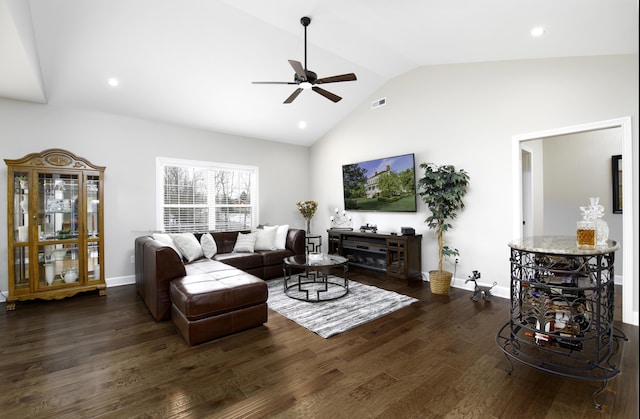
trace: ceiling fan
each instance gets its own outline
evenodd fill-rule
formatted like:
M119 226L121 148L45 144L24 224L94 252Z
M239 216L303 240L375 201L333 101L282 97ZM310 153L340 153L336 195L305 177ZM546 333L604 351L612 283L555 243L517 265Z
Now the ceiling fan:
M323 84L357 80L355 73L350 73L321 78L318 78L316 73L307 69L307 27L312 20L308 17L302 17L300 21L304 28L304 51L305 63L304 68L299 61L291 60L287 60L295 72L293 82L253 82L253 84L281 84L296 85L300 86L282 103L287 104L291 104L303 90L309 88L335 103L343 98L317 86Z

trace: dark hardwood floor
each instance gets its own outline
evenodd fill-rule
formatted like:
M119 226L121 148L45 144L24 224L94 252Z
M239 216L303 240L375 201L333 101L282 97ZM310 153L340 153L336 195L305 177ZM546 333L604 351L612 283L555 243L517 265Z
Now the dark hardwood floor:
M631 340L622 344L616 362L622 370L596 399L604 405L600 411L594 408L592 398L600 383L558 377L515 363L512 375L504 373L509 364L495 341L495 334L508 319L509 301L495 297L491 303L471 301L469 291L452 289L449 296L430 295L428 282L407 282L364 271L352 271L350 278L418 298L421 302L326 340L270 310L266 325L190 348L169 322L155 322L131 285L108 289L106 298L90 293L59 301L18 302L15 312L6 312L0 303L0 417L25 418L63 418L128 417L163 418L185 417L386 418L638 418L638 327L620 324L618 311L616 324Z

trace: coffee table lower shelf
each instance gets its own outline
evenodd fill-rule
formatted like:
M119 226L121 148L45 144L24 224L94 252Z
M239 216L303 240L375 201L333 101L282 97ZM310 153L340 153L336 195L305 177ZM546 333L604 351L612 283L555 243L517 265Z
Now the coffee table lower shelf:
M349 285L347 276L348 262L346 258L334 255L325 255L319 260L312 260L303 254L285 259L284 264L284 292L288 297L309 302L331 301L345 296L349 291ZM342 278L331 273L342 271ZM292 270L303 271L298 273L292 273Z

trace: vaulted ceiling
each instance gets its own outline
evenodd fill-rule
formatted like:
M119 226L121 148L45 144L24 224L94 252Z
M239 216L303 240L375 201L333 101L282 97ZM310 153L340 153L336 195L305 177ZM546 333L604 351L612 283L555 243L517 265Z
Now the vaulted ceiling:
M389 80L421 66L558 57L624 54L638 54L638 0L306 0L0 0L0 97L64 107L88 109L258 138L302 145L312 144L358 106L369 106L372 94ZM307 29L307 66L321 77L354 72L358 80L321 86L344 99L335 103L310 90L303 91L292 104L282 104L297 85L256 85L252 81L293 81L294 72L287 60L305 63L303 15L313 19ZM535 38L529 34L535 25L546 28L543 37ZM108 78L118 78L118 87L108 85ZM306 121L306 129L298 128L299 121Z

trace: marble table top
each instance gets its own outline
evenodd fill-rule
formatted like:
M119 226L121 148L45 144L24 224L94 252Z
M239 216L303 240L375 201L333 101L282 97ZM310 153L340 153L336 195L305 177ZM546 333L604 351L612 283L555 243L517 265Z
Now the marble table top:
M512 240L508 246L514 249L538 253L569 255L574 255L578 256L585 255L593 255L604 254L614 252L619 249L618 243L613 240L608 240L606 245L588 248L582 247L578 247L576 236L534 236Z

